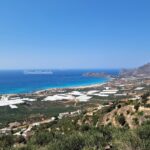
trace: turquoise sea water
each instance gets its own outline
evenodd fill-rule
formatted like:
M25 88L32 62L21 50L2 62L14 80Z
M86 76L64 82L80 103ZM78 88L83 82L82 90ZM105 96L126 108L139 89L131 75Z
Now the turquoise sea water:
M83 76L84 73L91 72L105 72L117 75L120 72L117 70L53 70L53 74L51 76L50 74L44 75L40 74L36 75L30 74L26 75L22 70L18 70L12 71L8 70L10 71L0 71L0 94L22 93L29 93L34 92L39 90L43 90L49 88L62 88L79 86L90 85L94 84L107 82L109 80L106 78L99 78L89 77Z

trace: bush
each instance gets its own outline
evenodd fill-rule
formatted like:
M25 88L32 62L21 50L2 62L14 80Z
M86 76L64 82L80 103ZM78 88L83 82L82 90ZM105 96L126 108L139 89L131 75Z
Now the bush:
M20 143L24 143L25 144L26 143L26 139L22 136L18 136L17 138L16 136L16 141L14 142Z
M85 141L84 140L83 136L77 133L73 133L75 134L65 135L64 135L62 139L54 140L54 141L53 143L49 143L48 150L81 150L84 146Z
M143 116L145 114L143 113L145 112L142 111L138 112L138 114L139 116Z
M130 113L130 110L127 110L127 115L131 114Z
M138 118L133 118L133 120L135 124L135 125L139 125L139 121Z
M122 107L120 103L117 107L119 109Z
M80 129L80 130L84 132L84 131L88 131L90 128L88 124L85 124L81 126Z
M5 136L1 136L0 139L0 148L3 149L12 147L12 146L14 143L14 139L13 135L3 135Z
M126 122L125 118L123 114L122 114L118 116L117 115L116 120L122 125L120 126L124 126Z
M140 106L140 104L138 103L136 104L135 104L134 108L137 112Z
M150 104L144 104L144 107L150 108Z
M147 101L149 96L150 96L150 92L148 92L146 93L141 96L142 100L142 103L146 104Z
M132 130L122 129L115 129L112 131L113 133L112 132L113 136L113 140L112 142L113 150L142 150L141 148L140 141L138 137L135 133L135 132L130 131Z
M37 132L34 136L34 142L33 143L37 145L42 145L40 146L47 144L51 141L53 140L53 134L48 132L49 131L46 131L42 132Z
M137 131L138 136L141 140L142 148L145 150L149 150L150 148L150 122L148 121L149 122L145 122Z

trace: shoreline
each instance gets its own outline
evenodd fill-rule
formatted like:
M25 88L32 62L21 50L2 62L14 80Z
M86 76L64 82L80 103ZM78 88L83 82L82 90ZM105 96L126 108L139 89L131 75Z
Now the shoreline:
M107 81L103 83L99 83L88 85L77 86L69 87L55 88L50 88L43 90L39 90L35 92L32 92L32 94L40 94L42 92L46 92L56 90L56 91L59 90L74 90L81 89L94 88L100 87L106 84L112 80L108 80L110 81Z
M26 80L20 76L22 80L14 81L11 84L11 86L9 86L9 82L7 83L5 88L2 88L3 84L1 85L0 89L0 95L13 95L11 94L18 95L29 95L38 93L46 91L56 90L71 89L79 89L92 88L101 86L101 85L111 81L114 78L102 77L89 77L87 78L82 74L86 71L82 71L74 75L74 73L70 73L69 71L69 76L67 75L68 76L64 75L67 73L63 73L60 77L58 73L56 74L56 78L54 75L54 78L50 79L46 77L39 77L34 80L31 78L25 85L24 83ZM112 70L112 74L116 74L119 72L117 71L113 72ZM62 77L62 79L58 79ZM27 78L30 79L30 77ZM66 78L63 78L64 77Z
M112 79L110 80L108 80L104 82L95 83L88 85L80 85L82 86L78 85L80 86L65 87L50 88L48 88L40 90L29 92L25 93L27 92L21 93L3 93L5 94L1 93L0 95L26 95L39 94L43 92L47 92L54 91L55 89L56 92L60 90L76 90L81 89L85 90L83 89L93 88L97 88L102 86L106 84L107 84L107 83L112 81Z

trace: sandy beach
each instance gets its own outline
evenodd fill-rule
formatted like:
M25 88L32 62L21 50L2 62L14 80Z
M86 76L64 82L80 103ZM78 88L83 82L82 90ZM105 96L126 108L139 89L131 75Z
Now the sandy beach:
M50 88L43 90L39 90L33 93L39 94L38 93L49 91L51 91L56 90L54 91L61 90L76 90L81 89L94 88L100 87L108 83L109 82L111 81L109 81L104 83L100 83L89 85L87 85L83 86L85 85L81 86L68 87L62 88Z

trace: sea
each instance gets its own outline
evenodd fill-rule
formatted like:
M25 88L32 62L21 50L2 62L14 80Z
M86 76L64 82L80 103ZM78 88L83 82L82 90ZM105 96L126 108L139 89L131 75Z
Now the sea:
M103 72L108 73L113 75L117 75L119 74L119 70L115 69L116 70L107 70L89 69L87 70L52 70L53 73L51 74L24 74L24 71L22 70L1 70L0 73L0 94L13 94L30 93L51 88L65 88L82 86L86 86L94 84L103 83L107 82L110 79L106 78L103 78L89 77L82 75L89 72Z

